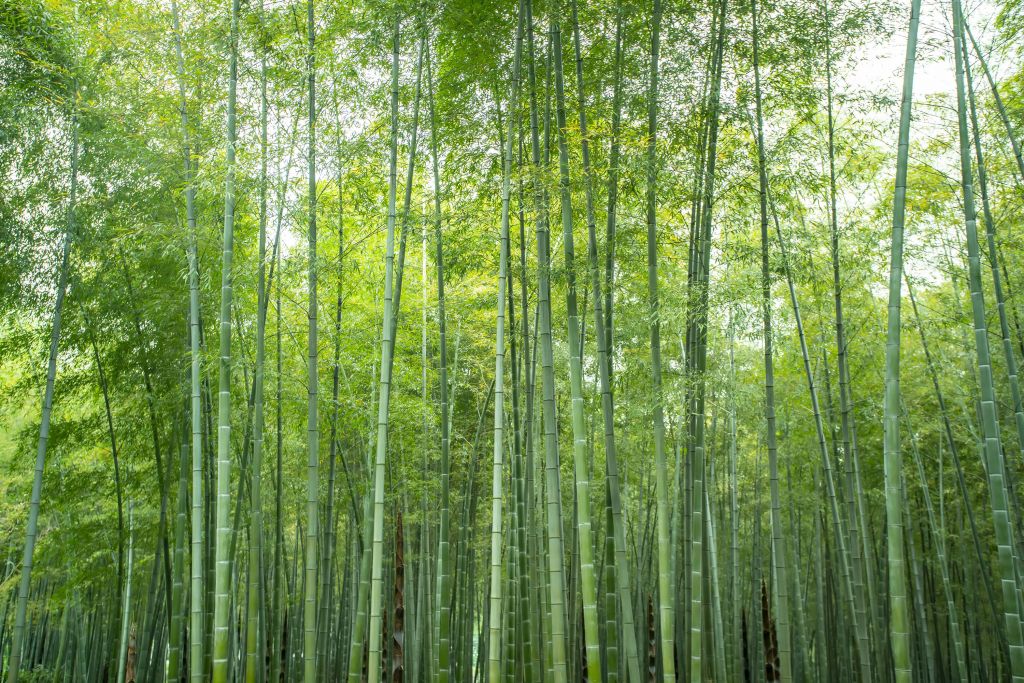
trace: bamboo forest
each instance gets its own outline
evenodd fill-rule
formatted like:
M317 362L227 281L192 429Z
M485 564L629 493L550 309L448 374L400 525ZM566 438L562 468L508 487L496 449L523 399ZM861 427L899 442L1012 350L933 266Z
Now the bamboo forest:
M1024 195L1024 0L0 0L0 679L5 683L409 683L1024 682Z

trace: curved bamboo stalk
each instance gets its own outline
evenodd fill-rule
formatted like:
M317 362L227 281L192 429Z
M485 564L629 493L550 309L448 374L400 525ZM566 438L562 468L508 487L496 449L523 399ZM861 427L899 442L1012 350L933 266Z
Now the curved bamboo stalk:
M38 533L38 519L41 497L43 474L48 443L63 307L68 285L70 252L74 236L78 180L79 137L78 124L78 89L76 80L71 88L72 106L71 128L72 142L69 200L60 266L58 272L57 293L53 311L46 379L33 479L33 483L18 592L14 626L12 635L7 677L8 683L18 683L26 631L27 611L34 548Z

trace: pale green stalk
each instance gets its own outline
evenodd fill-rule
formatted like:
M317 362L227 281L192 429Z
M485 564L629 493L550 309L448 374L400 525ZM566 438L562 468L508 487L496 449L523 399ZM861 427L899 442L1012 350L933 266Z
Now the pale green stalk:
M906 189L914 70L916 61L916 47L920 10L920 0L913 0L906 52L897 155L897 163L890 264L884 399L884 463L890 615L890 636L895 677L898 683L908 683L912 680L907 585L904 551L902 461L900 438L900 365L901 293Z
M384 488L386 469L388 422L392 369L393 340L392 335L395 246L394 242L396 218L398 114L399 37L400 17L396 15L393 36L391 79L391 126L384 296L380 387L377 416L376 455L374 464L371 563L371 580L369 622L368 679L372 681L380 680L382 625L384 532L385 500Z
M219 370L216 493L216 523L213 658L212 679L214 683L227 683L229 664L229 624L231 608L231 560L230 549L233 535L230 523L231 435L231 358L232 268L234 229L235 193L236 95L237 83L239 0L232 0L230 24L230 52L228 86L224 220L220 310L219 321Z
M307 430L307 452L306 527L303 612L303 678L306 683L315 683L317 660L316 652L317 636L316 610L319 530L318 494L319 490L319 454L318 383L317 237L316 211L317 195L315 171L316 112L315 107L315 45L314 0L307 0L307 24L308 50L307 57L308 101L308 295Z
M561 34L560 25L557 16L552 23L552 52L554 60L557 135L559 158L559 183L566 284L567 338L569 354L571 412L571 426L575 481L576 527L579 555L579 581L582 599L583 633L586 652L586 663L589 680L601 680L600 642L598 629L596 583L591 518L590 484L586 429L582 388L582 349L576 287L575 253L568 153ZM575 615L575 610L570 608L570 614Z
M504 372L505 350L505 319L507 303L507 278L509 251L511 168L515 121L514 106L518 95L524 24L525 20L524 0L520 0L508 118L508 133L505 140L502 187L502 205L496 329L494 421L492 494L492 514L490 568L488 678L489 683L499 683L501 679L501 645L502 567L501 563L504 460L505 443L504 430Z

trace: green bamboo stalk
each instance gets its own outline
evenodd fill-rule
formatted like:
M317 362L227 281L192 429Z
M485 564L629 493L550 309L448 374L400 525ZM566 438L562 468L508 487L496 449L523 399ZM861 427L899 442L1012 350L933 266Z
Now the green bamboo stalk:
M1010 671L1014 681L1024 681L1024 646L1018 609L1017 581L1014 566L1012 530L1009 515L997 412L997 407L988 341L988 331L981 274L981 258L977 229L967 116L962 47L962 12L959 0L953 0L953 46L956 68L957 100L961 174L967 240L969 276L976 350L981 392L981 423L984 440L984 449L994 521L995 538L998 550L1000 575L1004 603L1005 621L1010 660Z
M398 114L399 35L400 17L396 14L393 35L391 82L391 119L389 176L384 298L380 388L378 403L376 446L373 481L373 500L371 560L371 581L369 619L368 677L369 681L377 681L380 676L381 661L384 533L384 496L391 375L391 358L393 353L392 324L393 311L392 307L394 268L394 238L396 219Z
M712 115L713 98L718 91L712 91L713 84L721 72L723 50L719 49L719 36L724 29L722 8L718 5L711 5L711 34L705 69L706 75L701 84L698 146L694 167L687 255L687 296L685 333L680 341L680 356L685 368L686 383L685 403L686 430L684 435L686 458L684 463L677 458L677 483L682 504L673 529L673 545L678 548L672 560L682 568L681 589L676 591L676 631L690 633L692 605L692 546L694 506L693 495L695 468L697 416L700 401L696 366L699 331L697 327L702 305L702 277L700 270L704 253L702 224L710 226L710 214L705 217L704 202L713 200L713 180L708 181L710 148L717 149L718 117ZM688 662L690 658L689 639L684 639L680 648L680 658Z
M717 550L714 520L711 511L709 489L705 488L704 494L705 520L707 543L706 549L709 574L711 600L710 604L713 633L716 679L724 679L727 675L724 635L724 626L721 605Z
M131 606L132 578L134 559L134 502L129 500L129 536L127 570L120 624L120 636L118 653L117 683L125 683L129 643L129 618ZM134 639L134 630L131 635Z
M606 331L605 338L607 349L613 348L613 312L615 273L615 241L617 213L619 166L621 151L620 131L621 127L623 52L623 25L624 13L621 0L616 0L616 20L614 62L613 92L607 186L607 211L605 236L604 311Z
M416 82L413 103L413 113L407 165L406 170L403 202L401 215L398 219L399 239L393 296L393 315L391 339L396 338L403 285L408 236L411 230L409 226L415 165L418 141L423 59L426 48L427 34L423 32L420 39L416 69ZM394 360L392 355L392 366Z
M181 30L177 3L172 0L172 25L175 45L176 65L181 120L183 163L185 178L186 219L189 231L188 263L189 269L190 388L191 396L190 400L192 477L190 577L189 678L193 683L199 683L203 674L203 651L204 585L203 566L204 544L203 531L202 410L200 387L200 331L197 223L195 203L195 189L191 158L190 137L184 79L184 61L182 51Z
M8 683L18 683L26 633L27 611L34 548L38 533L38 518L41 499L42 482L49 435L63 305L68 285L70 252L75 232L79 150L78 111L78 90L76 79L71 87L72 108L71 125L72 139L70 189L65 231L62 242L62 254L58 277L56 299L54 304L45 387L29 511L13 632L11 642L7 676Z
M508 131L503 152L502 204L496 330L493 457L489 616L488 683L498 683L501 679L501 609L503 596L501 559L503 523L502 518L505 439L504 432L504 390L505 324L509 251L511 176L513 144L515 125L514 104L518 96L524 25L525 21L524 0L520 0L513 66L508 119Z
M855 480L854 471L857 466L857 451L851 399L847 347L842 301L837 191L837 177L835 163L835 121L833 100L830 4L825 0L824 7L826 61L826 88L829 180L829 193L828 198L835 315L834 319L839 381L840 415L843 463L846 470L847 494L847 527L854 598L854 625L863 677L869 681L872 677L871 644L864 594L872 592L864 589L864 576L870 572L871 563L865 558L863 538L868 530L860 528L858 510L860 493ZM878 619L877 611L872 614Z
M282 384L282 358L281 281L279 277L276 289L275 312L276 399L275 404L276 470L275 483L274 547L272 582L273 590L271 605L272 623L270 633L271 655L270 680L276 683L280 681L283 667L284 613L287 607L282 607L282 601L286 599L286 581L284 563L284 547L282 517L283 487L282 461L283 443ZM280 221L279 219L274 251L274 263L280 258Z
M367 605L369 597L372 551L369 545L372 533L372 524L373 516L371 491L367 490L363 497L363 507L362 526L360 538L360 561L358 573L359 578L354 605L354 616L347 669L347 683L357 683L362 680L362 671L365 635L367 622Z
M916 48L920 11L920 0L913 0L906 52L899 132L890 265L884 397L884 462L890 619L890 634L895 678L900 683L911 681L910 641L904 546L902 459L900 439L900 372L901 286L903 271L903 249L906 189L914 71L916 62Z
M239 0L231 0L230 20L228 96L226 119L226 167L221 292L219 323L219 368L216 491L216 529L212 681L216 683L227 683L229 663L229 635L231 560L229 553L233 535L229 525L231 449L231 392L230 388L231 360L232 267L234 228L235 194L236 97L237 83Z
M324 535L323 571L321 575L319 628L318 633L318 654L321 658L318 673L322 681L327 681L329 670L333 671L332 660L337 648L332 646L335 642L339 646L345 639L331 639L330 627L334 620L330 613L334 595L334 556L337 540L336 515L340 515L340 510L335 510L336 463L339 450L339 410L341 335L343 296L344 230L343 194L344 170L341 142L341 123L335 83L334 93L337 172L336 185L338 208L338 278L335 303L331 417L329 439L329 463L328 488L325 518L328 522ZM349 520L358 523L358 510L346 460L342 453L342 463L350 491L353 516Z
M826 440L817 389L810 360L805 332L788 256L786 244L772 197L769 183L768 195L781 254L787 278L787 283L801 350L804 370L811 402L819 453L821 457L824 488L831 515L836 545L836 552L839 558L839 569L842 598L853 621L855 634L863 623L855 607L854 590L850 557L847 545L847 533L840 511L831 458ZM825 393L831 407L831 393L828 382L827 365L825 371Z
M815 597L816 636L814 653L819 679L823 681L833 680L831 676L830 657L833 650L828 647L827 627L824 566L823 557L825 551L823 537L823 528L822 515L815 505L814 514L815 548L814 547ZM815 504L822 490L821 481L821 469L815 466Z
M691 265L687 272L692 273L697 302L693 315L688 311L687 343L692 352L687 355L688 365L694 383L688 403L688 453L692 453L687 486L686 508L690 523L689 542L684 549L684 558L689 558L689 570L684 576L684 595L689 591L690 607L688 617L690 636L688 643L689 675L691 681L702 681L703 619L703 540L704 530L702 497L705 455L705 409L708 303L712 221L720 110L720 96L726 37L727 0L723 0L717 10L716 44L712 57L712 84L708 109L707 146L707 162L704 168L700 222L693 225ZM686 574L691 578L685 583Z
M1018 170L1018 182L1024 185L1024 155L1022 155L1021 143L1016 134L995 81L979 46L968 24L964 20L964 28L977 56L990 87L997 110L1004 125L1008 139L1009 139Z
M786 545L782 526L777 455L774 380L772 306L768 247L769 243L768 224L768 188L764 142L759 47L758 0L751 0L753 63L755 90L756 139L759 186L761 249L761 283L765 384L766 443L768 457L772 539L773 583L776 602L776 615L780 680L785 683L792 680L792 659L789 616L789 583L786 572Z
M794 540L790 546L791 551L790 558L792 571L788 573L790 580L790 594L793 607L794 624L793 667L793 680L802 682L807 676L807 645L805 621L806 601L802 594L801 527L799 516L795 512L796 506L790 466L787 462L787 490L789 494L788 521L789 537Z
M587 458L587 443L582 386L582 346L576 287L575 251L568 154L560 19L555 15L551 25L553 61L555 80L556 118L559 164L559 182L566 285L566 298L570 376L571 424L575 481L576 525L579 559L578 571L582 598L583 626L588 680L601 680L600 646L597 616L597 590L594 564L591 526L590 483ZM575 6L573 13L575 33L577 24ZM569 609L569 615L576 615L576 609Z
M740 520L738 500L738 487L737 464L738 460L737 441L737 421L735 345L735 324L731 308L728 327L729 331L729 481L731 536L731 610L732 622L729 657L730 666L728 673L730 680L737 680L739 676L740 653L738 651L741 645L741 603L739 557L739 532Z
M179 462L179 477L177 497L177 510L175 518L175 539L172 572L172 588L171 621L168 637L168 649L166 658L165 677L169 683L180 683L183 660L182 644L184 639L185 627L184 610L185 606L184 591L184 566L186 519L188 512L188 486L189 446L186 433L183 428Z
M1013 348L1013 340L1010 333L1004 289L1000 269L1001 255L996 245L995 224L991 210L987 179L987 169L981 145L981 141L972 75L966 45L963 45L964 67L967 89L971 128L977 167L978 181L986 230L986 238L993 285L993 291L996 301L1007 376L1010 389L1019 450L1024 454L1024 407L1022 403L1017 361Z
M316 647L317 642L316 603L318 587L317 578L318 564L319 522L318 502L319 486L318 344L317 261L317 232L316 215L317 197L315 155L316 132L314 0L307 0L307 33L308 43L307 64L308 90L308 284L308 359L307 468L306 529L303 613L303 679L305 683L315 683L317 662Z
M950 636L954 646L954 652L958 678L964 683L968 680L969 674L957 608L953 597L945 546L945 538L936 519L926 474L914 430L909 423L909 416L906 417L911 441L911 449L916 468L927 515L928 525L933 537L937 563L939 567L947 609L947 617L949 621ZM942 488L940 483L940 502L942 499Z
M265 671L260 653L262 648L265 625L261 620L263 560L263 529L261 479L264 433L264 377L266 310L266 270L268 115L266 46L260 53L260 175L259 206L256 351L253 386L253 435L250 489L250 505L249 550L247 582L247 613L245 675L246 683L257 683L263 680ZM263 9L261 4L260 11L261 30L263 21Z
M675 683L675 624L674 605L675 595L671 563L672 549L670 541L669 486L665 453L665 427L663 402L660 330L660 303L658 289L657 221L656 215L657 167L656 135L658 114L660 37L662 14L661 0L654 0L651 34L651 60L648 99L647 191L646 196L647 226L647 271L653 410L653 430L655 457L655 474L658 559L658 604L661 670L664 683ZM609 363L606 348L604 363ZM595 272L594 282L596 287L597 281Z
M517 587L512 606L516 613L514 622L516 651L508 659L508 670L514 678L514 666L519 662L525 678L532 681L534 674L533 637L533 607L531 600L532 579L528 544L527 493L525 468L527 457L525 450L529 448L529 430L522 419L520 395L522 391L524 367L520 362L522 356L517 352L514 289L512 276L508 278L509 304L509 325L513 332L510 340L513 404L513 454L512 471L515 557L511 560ZM525 236L525 200L524 182L521 176L518 181L518 220L521 274L520 287L524 300L526 297ZM528 304L523 303L522 331L524 352L529 359L529 323L527 318ZM521 168L524 162L524 139L520 129L518 145L518 162ZM528 360L525 366L528 374L531 370ZM521 129L521 122L516 126Z
M606 674L608 683L618 683L620 673L618 603L614 545L614 540L612 534L605 533L605 540L603 577L605 594L604 598ZM605 506L606 516L606 528L610 527L613 523L608 482L606 478L606 502Z
M449 400L447 362L447 349L441 199L437 128L435 117L432 66L429 45L426 50L429 110L431 134L431 158L433 174L433 220L435 245L435 264L437 283L438 349L439 359L440 457L441 503L438 536L437 601L439 630L437 666L437 682L448 683L450 672L451 577L450 572L450 471Z
M565 620L565 582L563 570L564 554L563 547L559 473L558 441L555 419L555 396L551 323L550 278L550 237L547 221L547 199L541 178L544 170L541 163L538 123L536 76L532 13L532 0L526 0L526 24L528 36L531 146L538 267L538 333L541 349L543 447L545 455L545 476L548 560L548 596L550 604L550 631L549 635L552 675L555 683L565 683L567 679L566 659L567 655Z
M924 598L922 594L924 590L921 573L921 565L914 542L914 522L904 479L900 486L903 503L902 508L904 515L906 551L909 556L910 572L913 583L913 592L915 636L919 644L916 650L918 661L917 668L925 673L927 680L937 680L935 669L936 665L935 644L931 635L924 606Z

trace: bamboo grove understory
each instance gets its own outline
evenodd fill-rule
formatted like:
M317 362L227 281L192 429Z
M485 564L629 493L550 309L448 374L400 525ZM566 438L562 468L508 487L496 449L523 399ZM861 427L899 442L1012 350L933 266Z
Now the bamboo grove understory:
M1024 681L1024 409L1018 363L1023 362L1024 198L1024 7L1019 0L706 0L329 1L324 0L0 0L0 550L0 673L7 682L32 681L611 683L726 681Z

